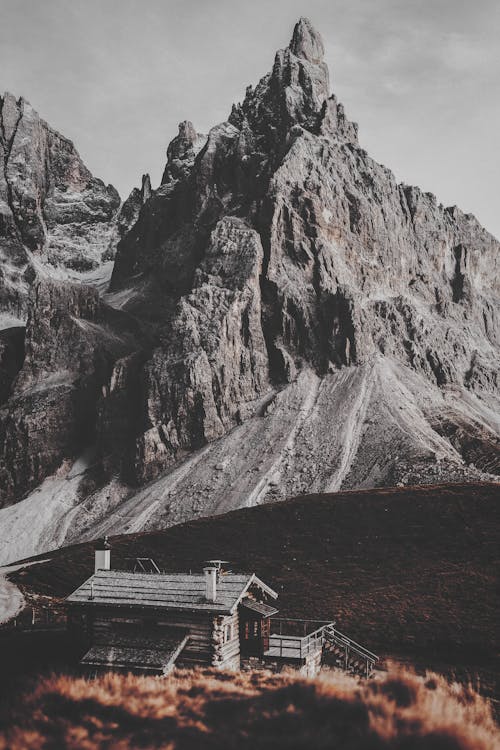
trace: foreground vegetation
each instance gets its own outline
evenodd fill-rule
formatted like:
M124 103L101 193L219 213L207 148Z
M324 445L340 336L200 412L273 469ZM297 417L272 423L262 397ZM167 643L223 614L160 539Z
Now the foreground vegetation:
M305 680L291 674L273 675L261 672L231 674L199 669L193 672L177 672L169 678L149 678L108 674L94 680L62 676L45 679L18 699L4 705L0 719L6 730L0 737L0 750L93 749L128 750L134 748L196 749L295 748L341 748L345 750L381 750L385 748L409 750L493 750L500 747L500 733L495 725L487 702L469 688L449 683L442 677L430 674L423 677L398 671L361 683L342 674L329 673L316 680Z

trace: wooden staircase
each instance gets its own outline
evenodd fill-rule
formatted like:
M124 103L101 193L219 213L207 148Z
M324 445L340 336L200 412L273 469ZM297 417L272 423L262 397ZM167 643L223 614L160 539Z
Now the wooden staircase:
M379 657L351 639L347 636L336 629L333 623L323 626L323 658L327 657L329 661L331 660L335 666L349 673L368 678L371 674Z
M370 677L379 658L378 656L350 638L336 628L334 622L330 621L271 618L270 622L271 632L269 639L268 650L264 653L264 657L306 661L310 656L321 657L321 664L333 666L352 674L366 678ZM312 626L317 626L312 632L307 632Z

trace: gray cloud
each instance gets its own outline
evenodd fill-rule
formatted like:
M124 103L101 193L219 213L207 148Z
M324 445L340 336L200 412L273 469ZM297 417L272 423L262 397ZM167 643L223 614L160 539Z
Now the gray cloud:
M343 100L350 117L360 123L360 140L373 156L394 170L398 178L436 193L440 200L476 214L489 230L500 236L500 220L496 187L500 165L500 54L497 38L500 25L500 4L492 0L316 0L171 0L0 0L0 88L25 96L54 127L73 139L91 169L126 195L145 170L151 172L154 183L160 179L167 143L176 133L178 121L191 118L199 130L206 130L227 116L233 101L240 100L248 83L254 83L271 67L275 51L287 44L295 20L306 13L323 34L335 92Z

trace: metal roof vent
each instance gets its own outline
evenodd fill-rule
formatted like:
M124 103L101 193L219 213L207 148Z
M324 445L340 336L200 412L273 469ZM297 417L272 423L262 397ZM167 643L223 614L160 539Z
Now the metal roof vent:
M95 574L100 570L110 570L111 566L111 546L108 540L107 534L102 541L101 539L95 546Z

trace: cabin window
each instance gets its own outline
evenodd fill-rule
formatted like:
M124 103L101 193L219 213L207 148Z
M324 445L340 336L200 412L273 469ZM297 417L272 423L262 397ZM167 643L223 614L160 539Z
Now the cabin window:
M231 624L226 624L224 630L224 642L227 642L233 639L233 625Z

